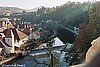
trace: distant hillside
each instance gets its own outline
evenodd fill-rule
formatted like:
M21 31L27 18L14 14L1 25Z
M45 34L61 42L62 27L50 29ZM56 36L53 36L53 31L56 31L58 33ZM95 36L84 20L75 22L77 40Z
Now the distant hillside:
M32 12L37 11L37 10L42 8L43 7L45 6L40 6L38 7L37 7L33 9L26 10L26 12Z
M22 13L23 10L25 10L20 8L14 7L0 7L0 14L9 12L12 13Z
M37 11L37 10L42 8L44 6L39 6L41 7L37 7L33 9L23 9L15 7L0 7L0 15L4 14L2 13L8 13L6 12L13 13L22 13L24 11L28 12L32 12Z

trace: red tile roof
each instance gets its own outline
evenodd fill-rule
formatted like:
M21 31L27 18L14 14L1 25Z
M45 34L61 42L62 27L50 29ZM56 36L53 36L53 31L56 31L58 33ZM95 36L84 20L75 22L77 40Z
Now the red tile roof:
M19 29L11 28L12 32L13 32L14 36L15 39L20 40L26 38L28 38L28 36L24 33L18 30ZM6 34L9 29L6 29L3 31L5 35L6 35Z
M0 41L0 48L3 48L4 47L2 43Z
M18 36L20 40L26 38L28 38L28 36L24 33L20 31L17 29L16 29Z
M31 34L30 33L30 29L28 28L26 29L24 29L23 32L27 35Z
M11 29L8 29L5 35L6 38L12 38L13 33Z
M0 25L2 25L2 23L4 22L0 21Z

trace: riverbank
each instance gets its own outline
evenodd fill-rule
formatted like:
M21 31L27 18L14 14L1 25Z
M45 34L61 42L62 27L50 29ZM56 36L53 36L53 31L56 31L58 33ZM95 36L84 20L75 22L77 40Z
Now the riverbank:
M18 60L23 58L24 57L26 56L18 55L13 56L9 57L2 61L0 61L0 67L5 64L13 64Z
M13 57L10 57L2 61L0 61L0 65L1 65L8 62L9 61L14 60L12 59L16 58L16 56L11 56Z

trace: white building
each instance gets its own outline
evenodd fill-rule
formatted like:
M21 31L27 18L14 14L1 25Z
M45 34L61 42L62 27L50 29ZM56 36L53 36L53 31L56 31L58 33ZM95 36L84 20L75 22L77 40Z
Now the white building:
M2 45L4 47L7 54L14 53L15 53L16 48L22 47L20 46L22 45L27 41L28 37L27 35L17 29L13 28L7 28L9 29L5 29L4 32L5 33L0 33L0 47Z

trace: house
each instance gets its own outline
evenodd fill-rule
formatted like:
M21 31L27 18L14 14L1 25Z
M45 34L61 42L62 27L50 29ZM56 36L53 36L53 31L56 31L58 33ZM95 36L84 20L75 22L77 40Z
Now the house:
M34 30L31 28L25 28L23 31L25 34L29 36L32 32Z
M0 18L0 28L5 29L9 28L7 27L12 27L10 28L14 27L11 22L8 21L11 19L5 18Z
M0 53L2 53L2 50L6 52L8 55L10 52L9 48L10 50L11 48L11 46L5 43L4 39L5 35L2 33L0 33ZM4 49L6 50L3 50Z
M6 16L11 16L12 12L11 14L11 11L5 11L7 12L4 11L3 15Z
M29 35L29 39L36 39L34 40L40 39L40 32L39 31L35 31L33 32Z
M53 47L62 46L64 45L62 41L57 37L55 39L54 37L55 43L53 46Z
M0 45L3 45L5 49L5 51L7 54L14 53L16 53L14 52L18 49L16 48L19 48L27 41L28 37L27 35L17 29L13 28L7 28L9 29L5 29L2 34L1 32L0 35L0 42L1 44ZM1 46L1 48L2 48L2 47Z

